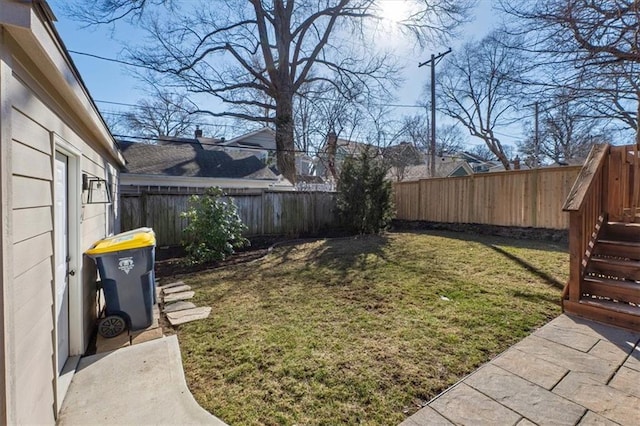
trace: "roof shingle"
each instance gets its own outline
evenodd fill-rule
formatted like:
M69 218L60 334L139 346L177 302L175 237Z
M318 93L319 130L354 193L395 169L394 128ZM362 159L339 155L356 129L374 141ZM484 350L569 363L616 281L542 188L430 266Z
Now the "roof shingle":
M191 144L179 145L156 145L123 141L118 141L126 163L123 173L175 176L224 178L241 178L274 180L278 177L254 155L244 152L237 152L208 149L198 149Z

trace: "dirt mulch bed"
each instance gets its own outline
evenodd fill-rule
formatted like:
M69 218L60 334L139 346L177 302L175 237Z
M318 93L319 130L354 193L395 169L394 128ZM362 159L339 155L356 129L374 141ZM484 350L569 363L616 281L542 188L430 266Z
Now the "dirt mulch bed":
M284 237L272 237L270 238L264 237L251 240L251 245L240 250L222 261L214 261L195 265L186 263L186 259L184 251L181 246L175 247L160 247L156 249L155 276L160 279L169 278L201 271L205 271L227 266L250 262L258 259L266 255L274 244L292 240Z

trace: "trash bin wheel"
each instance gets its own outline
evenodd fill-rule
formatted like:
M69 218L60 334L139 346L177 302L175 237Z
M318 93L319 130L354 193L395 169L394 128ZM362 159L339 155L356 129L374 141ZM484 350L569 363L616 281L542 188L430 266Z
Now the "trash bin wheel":
M116 315L110 315L100 320L98 327L98 331L100 335L106 338L112 338L117 336L123 332L126 328L126 324L125 320L121 317Z

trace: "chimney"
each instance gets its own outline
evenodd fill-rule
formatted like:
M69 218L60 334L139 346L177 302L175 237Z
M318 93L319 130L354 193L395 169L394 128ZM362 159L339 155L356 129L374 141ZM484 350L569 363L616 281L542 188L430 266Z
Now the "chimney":
M201 130L197 124L196 126L195 133L195 137L196 139L202 137L203 135L203 133L202 128Z
M520 165L520 160L519 156L516 156L516 157L513 161L514 170L519 170L521 168Z

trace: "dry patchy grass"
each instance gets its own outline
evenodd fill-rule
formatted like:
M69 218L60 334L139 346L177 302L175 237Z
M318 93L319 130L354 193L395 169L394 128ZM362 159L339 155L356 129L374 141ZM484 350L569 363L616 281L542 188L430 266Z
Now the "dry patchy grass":
M281 247L262 260L183 277L196 291L196 304L213 308L210 318L181 326L178 332L189 387L201 405L230 424L396 424L447 387L560 313L560 288L567 278L568 258L565 248L545 243L432 232L423 234L403 233L312 242Z

